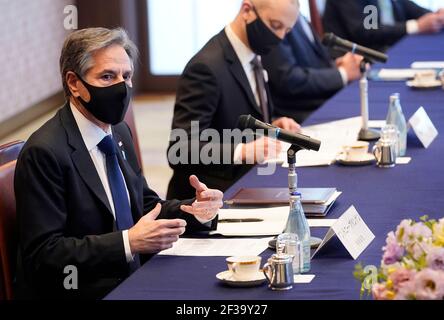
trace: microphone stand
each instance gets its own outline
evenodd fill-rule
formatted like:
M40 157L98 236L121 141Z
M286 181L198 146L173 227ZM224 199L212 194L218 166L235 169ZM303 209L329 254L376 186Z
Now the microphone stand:
M287 159L289 166L288 179L288 183L289 193L290 195L297 190L297 182L298 182L296 170L296 153L301 150L303 149L295 144L291 145L287 152Z
M361 107L362 127L360 131L358 136L359 140L367 141L371 141L379 139L380 135L378 131L373 130L368 128L369 114L368 91L368 81L367 77L368 73L366 65L369 61L364 58L361 62L360 66L360 70L362 75L360 82L360 97Z

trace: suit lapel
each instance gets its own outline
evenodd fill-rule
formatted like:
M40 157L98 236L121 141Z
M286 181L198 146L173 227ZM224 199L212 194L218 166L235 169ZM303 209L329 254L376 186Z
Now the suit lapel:
M103 204L112 216L112 211L106 194L102 183L89 153L84 143L70 108L69 103L67 103L61 111L61 117L63 125L67 133L68 138L68 142L74 149L71 155L72 160L78 171L80 176L84 181L91 191Z
M254 95L247 77L243 68L236 54L225 33L225 30L222 30L219 35L219 38L222 46L226 61L228 62L230 71L246 95L250 103L256 111L262 114L261 108L257 105Z
M317 35L308 21L306 21L312 33L314 38L314 42L311 41L304 30L300 21L298 21L296 25L297 32L302 39L301 40L305 42L305 45L311 47L318 56L325 60L325 59L330 60L324 48L321 44ZM302 15L299 19L305 19ZM296 40L297 42L297 39L293 39Z
M394 13L393 11L395 21L400 22L407 20L405 16L405 11L402 5L399 1L392 1L391 0Z

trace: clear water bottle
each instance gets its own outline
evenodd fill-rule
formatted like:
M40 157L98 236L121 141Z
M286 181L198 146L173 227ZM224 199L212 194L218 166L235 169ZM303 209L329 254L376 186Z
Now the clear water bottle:
M403 113L400 101L400 97L399 93L395 93L390 96L390 103L388 112L386 120L387 124L391 124L396 126L399 132L398 141L398 150L397 155L401 156L405 156L407 147L407 125L405 117Z
M285 230L283 231L286 233L292 233L296 234L301 242L302 246L302 261L300 264L302 267L300 271L302 273L307 273L310 269L310 231L309 226L302 207L301 200L301 195L299 192L295 192L290 195L290 211Z

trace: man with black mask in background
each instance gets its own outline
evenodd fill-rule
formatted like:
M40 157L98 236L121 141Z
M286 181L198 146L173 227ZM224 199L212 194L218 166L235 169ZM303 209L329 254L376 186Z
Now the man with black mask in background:
M185 68L178 84L172 129L185 129L190 140L188 146L192 144L191 139L192 121L198 121L200 133L206 129L215 129L221 138L224 129L236 129L240 115L249 114L260 120L297 133L301 128L294 120L286 117L275 118L268 86L266 73L263 69L260 56L267 53L280 42L296 23L299 12L299 4L297 0L243 0L239 13L233 22L225 27L222 31L211 39L190 61ZM171 139L168 155L168 159L174 173L169 185L167 199L193 196L194 190L180 181L190 173L198 174L201 180L210 187L215 187L224 191L252 167L244 163L257 163L265 160L272 149L279 152L280 144L273 139L263 137L249 143L197 142L200 150L211 145L212 149L218 149L220 155L230 155L231 164L204 164L199 160L199 164L190 164L192 148L188 148L188 163L174 163L170 157L178 156L175 151L182 142ZM260 153L263 157L254 157Z

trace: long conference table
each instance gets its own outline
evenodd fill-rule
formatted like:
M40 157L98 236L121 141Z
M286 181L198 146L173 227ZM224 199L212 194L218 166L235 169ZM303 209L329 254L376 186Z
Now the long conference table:
M433 218L444 218L444 139L440 134L428 149L424 149L417 138L409 132L407 156L413 157L409 165L401 165L388 169L379 168L375 165L357 167L334 165L326 167L310 167L298 168L299 187L336 187L343 192L329 213L327 218L337 218L353 204L376 237L355 262L338 241L333 240L312 260L310 273L316 276L310 284L295 284L292 290L277 292L268 289L266 285L249 288L236 288L224 286L216 278L216 274L226 269L225 257L209 257L155 256L110 293L105 299L168 300L284 300L307 299L359 299L360 284L353 277L354 266L359 262L363 265L374 265L379 266L387 233L395 229L401 220L406 218L417 219L426 214ZM414 90L406 86L405 82L383 82L369 81L370 120L386 119L390 93L399 92L404 113L407 119L422 105L440 133L444 133L444 90ZM389 51L389 61L384 65L375 65L374 68L408 68L413 61L444 61L444 33L438 35L406 37ZM360 115L359 84L355 82L334 96L308 119L304 125L322 123ZM240 187L286 187L288 169L279 167L276 173L270 177L259 176L255 167L224 193L226 198L230 198ZM311 228L312 235L324 237L327 228ZM262 254L262 264L274 252L268 248Z

